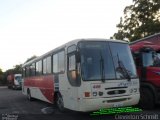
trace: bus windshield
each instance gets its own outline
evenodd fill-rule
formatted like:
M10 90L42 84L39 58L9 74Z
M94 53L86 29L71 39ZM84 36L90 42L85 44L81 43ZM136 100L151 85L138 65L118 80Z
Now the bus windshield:
M81 71L82 79L85 80L100 80L104 81L105 80L109 80L114 79L112 80L119 79L128 79L127 77L133 78L137 77L136 72L136 71L129 47L128 48L128 44L112 42L100 42L94 41L96 42L91 41L93 42L80 42L79 45L81 56Z
M151 52L145 52L142 54L143 60L143 66L146 67L160 67L160 53L157 53L153 51L149 51Z

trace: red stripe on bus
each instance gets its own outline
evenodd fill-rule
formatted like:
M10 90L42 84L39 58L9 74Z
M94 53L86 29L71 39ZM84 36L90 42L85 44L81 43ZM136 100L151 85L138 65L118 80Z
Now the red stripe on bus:
M42 93L46 98L47 99L51 102L53 102L54 92L54 79L53 75L47 75L43 76L39 76L35 77L37 76L26 78L24 78L24 86L33 87L38 87L41 91Z

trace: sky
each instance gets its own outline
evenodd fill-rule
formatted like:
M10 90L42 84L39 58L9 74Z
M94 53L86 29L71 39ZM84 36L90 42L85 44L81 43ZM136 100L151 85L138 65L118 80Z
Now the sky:
M15 65L19 64L23 64L27 59L34 55L39 56L67 42L75 39L84 38L104 38L109 39L117 30L116 26L120 21L120 17L123 16L123 11L126 6L132 4L132 0L0 0L0 67L4 72L8 69L12 69Z

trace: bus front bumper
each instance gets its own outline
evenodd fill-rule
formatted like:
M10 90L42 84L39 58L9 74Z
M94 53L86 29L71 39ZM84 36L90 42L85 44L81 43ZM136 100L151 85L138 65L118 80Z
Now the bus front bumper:
M85 112L92 111L93 111L106 108L121 107L126 106L130 106L138 104L140 98L140 94L136 94L132 95L119 97L108 98L104 98L88 99L83 99L79 100L80 104L78 112L79 111Z

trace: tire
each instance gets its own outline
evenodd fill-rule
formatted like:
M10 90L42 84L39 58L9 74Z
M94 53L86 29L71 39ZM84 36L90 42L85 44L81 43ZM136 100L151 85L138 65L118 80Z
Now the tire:
M58 107L59 111L64 112L65 111L63 99L60 93L57 93L56 98L56 106Z
M155 101L154 96L151 90L150 90L146 88L141 88L140 91L140 99L139 106L143 109L153 109L155 105Z
M32 99L30 91L28 88L27 93L27 97L29 101L33 101L33 97Z
M13 84L12 86L12 90L15 90L15 86Z

